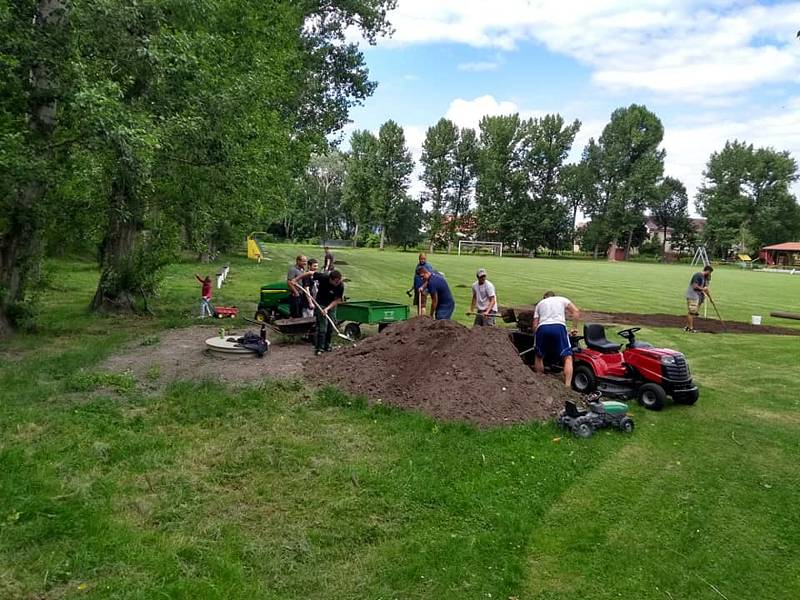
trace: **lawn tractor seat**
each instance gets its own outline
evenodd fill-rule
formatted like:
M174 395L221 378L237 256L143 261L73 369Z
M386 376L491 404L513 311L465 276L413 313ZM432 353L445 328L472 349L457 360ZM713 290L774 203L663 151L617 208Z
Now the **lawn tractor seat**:
M600 324L586 324L584 327L584 339L588 348L593 349L602 353L613 353L619 351L621 345L609 342L605 336L604 327Z

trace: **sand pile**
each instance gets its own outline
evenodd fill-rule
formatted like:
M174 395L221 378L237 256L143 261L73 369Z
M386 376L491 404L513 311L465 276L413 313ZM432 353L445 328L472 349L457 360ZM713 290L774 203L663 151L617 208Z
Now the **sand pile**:
M565 398L576 397L556 377L536 375L523 363L509 338L508 331L498 328L467 328L453 321L434 321L426 316L391 325L380 334L366 339L356 346L324 356L317 365L328 375L330 382L351 393L365 395L372 402L381 402L405 408L420 410L436 418L451 421L467 421L486 426L548 420L562 408Z

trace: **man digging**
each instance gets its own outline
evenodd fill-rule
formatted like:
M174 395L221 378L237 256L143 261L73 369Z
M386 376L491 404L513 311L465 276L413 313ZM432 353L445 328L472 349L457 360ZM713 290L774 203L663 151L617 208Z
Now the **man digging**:
M335 269L328 273L316 271L310 271L303 273L292 280L294 286L300 285L303 278L310 278L319 284L316 298L315 313L316 323L315 346L315 354L318 355L331 350L332 328L328 320L328 316L335 321L336 316L335 309L343 300L344 292L344 286L341 273Z
M487 274L485 269L481 268L476 273L477 281L472 284L472 298L470 312L475 314L474 326L494 326L498 307L495 288L493 284L487 280Z
M443 275L439 273L432 273L424 266L418 266L417 273L423 280L423 284L431 298L431 315L437 320L449 320L452 316L455 309L455 303L451 291L447 282Z
M699 309L705 299L705 295L709 293L709 285L713 268L711 265L706 265L702 272L698 272L693 274L686 292L687 314L687 326L685 326L684 331L692 333L698 332L694 327L694 318L699 315Z
M578 334L580 313L577 307L567 298L555 295L553 291L547 291L540 302L536 306L534 314L533 326L535 333L535 370L539 373L544 373L544 360L557 362L563 359L564 378L566 387L570 388L573 372L573 357L566 324L566 312L573 321L573 336Z

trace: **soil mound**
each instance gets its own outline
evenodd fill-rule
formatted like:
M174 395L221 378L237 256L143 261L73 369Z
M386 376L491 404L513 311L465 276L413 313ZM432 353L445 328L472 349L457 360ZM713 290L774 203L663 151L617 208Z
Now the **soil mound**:
M330 382L351 393L366 395L369 400L422 411L438 419L449 421L466 421L486 426L548 420L563 407L564 399L578 397L554 377L537 375L523 363L511 341L507 330L489 327L471 329L452 321L435 321L426 316L391 325L380 334L368 338L356 346L326 356L319 361L320 370L329 375Z

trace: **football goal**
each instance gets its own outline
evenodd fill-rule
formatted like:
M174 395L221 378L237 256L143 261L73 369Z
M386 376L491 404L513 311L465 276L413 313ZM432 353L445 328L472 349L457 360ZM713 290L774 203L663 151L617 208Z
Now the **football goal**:
M461 252L475 254L475 253L490 254L497 256L502 257L503 253L503 242L479 241L472 241L460 240L458 243L458 254L459 256L463 253Z

